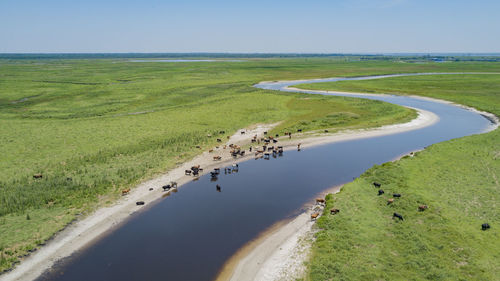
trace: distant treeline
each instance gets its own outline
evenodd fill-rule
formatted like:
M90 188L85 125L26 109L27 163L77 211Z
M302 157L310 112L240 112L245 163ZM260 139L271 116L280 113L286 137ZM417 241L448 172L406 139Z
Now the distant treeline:
M0 54L0 59L116 59L139 58L198 58L196 59L205 58L280 58L335 57L345 57L362 60L389 60L418 61L434 61L438 62L445 61L500 61L500 53L476 54L472 53L454 54L353 54L330 54L308 53L6 53Z

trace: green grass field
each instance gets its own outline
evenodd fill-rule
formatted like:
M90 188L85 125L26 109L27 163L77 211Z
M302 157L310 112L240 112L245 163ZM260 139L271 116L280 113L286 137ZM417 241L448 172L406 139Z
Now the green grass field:
M333 216L327 213L317 222L321 229L313 246L313 255L309 264L308 280L500 280L500 215L499 211L500 193L500 130L489 133L461 138L433 145L411 157L405 157L401 160L373 167L353 182L345 185L339 194L327 197L327 210L333 207L341 209L340 214ZM500 75L442 75L392 78L377 80L301 85L302 88L364 92L419 95L448 100L491 112L500 117ZM402 198L387 206L387 200L393 193L402 193ZM382 183L385 194L377 197L377 189L371 184L375 181ZM392 218L393 211L402 214L405 220L401 221ZM487 221L493 228L483 232L480 225ZM427 204L430 208L423 212L418 212L418 205Z
M311 96L260 90L252 87L256 82L272 80L434 71L500 71L500 65L496 63L463 62L418 64L386 61L361 61L342 58L289 58L285 59L254 59L241 62L191 63L136 63L121 59L80 59L0 60L0 208L0 271L10 267L18 258L39 245L80 214L85 214L100 206L111 203L118 198L121 190L168 170L200 153L196 145L206 149L214 145L219 131L224 130L227 135L252 124L283 121L275 131L280 132L301 128L305 130L373 127L396 122L404 122L416 115L413 111L385 103L348 98ZM32 176L36 173L43 173L43 180L34 180Z

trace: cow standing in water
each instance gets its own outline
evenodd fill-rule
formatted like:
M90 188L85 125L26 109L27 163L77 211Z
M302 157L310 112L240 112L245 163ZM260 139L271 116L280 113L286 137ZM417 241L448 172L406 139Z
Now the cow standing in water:
M217 184L216 186L216 190L219 192L221 192L221 186Z

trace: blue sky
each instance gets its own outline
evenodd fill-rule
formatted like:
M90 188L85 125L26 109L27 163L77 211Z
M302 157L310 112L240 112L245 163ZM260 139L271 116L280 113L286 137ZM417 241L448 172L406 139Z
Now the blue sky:
M87 0L83 1L59 0L0 0L0 53L7 52L300 52L328 53L421 52L500 52L500 0L485 1L437 0L353 0L265 1L185 0L181 1L137 0Z

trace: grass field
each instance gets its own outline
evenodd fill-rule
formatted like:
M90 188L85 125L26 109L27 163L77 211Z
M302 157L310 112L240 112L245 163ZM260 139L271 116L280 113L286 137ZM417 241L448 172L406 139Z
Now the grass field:
M345 185L339 194L327 197L327 210L333 207L341 209L340 215L325 214L317 223L321 229L313 246L313 255L309 264L308 280L500 280L500 215L499 211L500 195L500 130L489 133L461 138L433 145L411 157L405 157L398 161L373 167L353 182ZM397 94L413 94L449 100L491 112L500 117L500 75L436 75L432 76L402 77L377 80L301 85L302 88ZM386 194L377 197L377 189L371 184L375 181L381 183ZM392 197L392 193L401 193L402 197L390 205L386 205L388 198ZM391 218L394 211L404 215L404 222ZM487 221L493 228L483 232L480 225ZM418 205L427 204L430 208L423 212L418 212Z
M189 63L141 63L118 59L80 59L0 60L0 193L0 271L9 267L21 256L35 248L81 213L87 213L100 206L111 203L119 197L120 190L161 173L201 153L196 144L206 149L214 145L219 131L223 130L228 134L251 124L283 121L276 133L301 127L305 130L373 127L411 119L415 112L379 102L335 97L320 97L260 90L251 86L257 82L267 80L294 79L396 73L440 71L500 71L500 66L495 63L464 62L419 64L384 61L355 61L344 58L294 58L290 59L256 59L239 62ZM34 180L32 176L36 173L43 173L43 180Z

